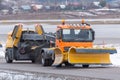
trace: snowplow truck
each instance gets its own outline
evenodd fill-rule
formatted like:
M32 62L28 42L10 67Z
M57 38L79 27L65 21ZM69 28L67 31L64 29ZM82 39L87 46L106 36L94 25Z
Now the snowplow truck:
M38 25L35 26L35 30L25 29L23 29L23 25L21 24L17 24L16 26L15 24L14 30L8 34L8 39L7 37L6 45L5 58L7 63L12 63L14 59L15 60L30 60L34 63L39 55L40 54L38 54L41 47L46 47L47 45L47 43L43 35L44 33L42 26L38 24Z
M56 32L55 34L49 33L50 34L45 34L46 38L46 41L47 39L49 43L50 41L50 48L43 48L41 51L41 57L42 65L45 66L54 66L59 67L63 66L63 63L66 67L67 66L78 64L81 64L83 68L84 67L89 67L89 65L94 64L102 65L103 64L111 64L110 58L110 54L118 53L117 52L115 48L98 48L93 47L93 42L95 38L95 31L91 28L89 24L88 24L83 21L82 20L81 24L65 24L65 22L62 22L62 24L57 26Z

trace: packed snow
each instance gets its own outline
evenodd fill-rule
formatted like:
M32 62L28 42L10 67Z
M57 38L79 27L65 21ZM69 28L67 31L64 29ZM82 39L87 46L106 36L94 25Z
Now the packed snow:
M55 77L51 75L47 75L40 73L41 74L37 73L24 72L16 71L4 70L0 70L0 80L69 80L69 78L67 77Z
M111 61L114 66L116 66L120 67L120 45L116 45L115 47L117 51L117 54L112 54L110 57Z
M5 45L3 43L1 48L0 46L0 58L6 57L5 56L5 51L4 53L5 49Z

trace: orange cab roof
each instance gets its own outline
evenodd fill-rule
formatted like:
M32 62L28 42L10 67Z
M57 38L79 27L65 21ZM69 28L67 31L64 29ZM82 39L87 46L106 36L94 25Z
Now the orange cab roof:
M86 25L82 24L84 25L78 24L66 24L64 25L60 25L56 28L67 29L90 29L92 28L88 25Z

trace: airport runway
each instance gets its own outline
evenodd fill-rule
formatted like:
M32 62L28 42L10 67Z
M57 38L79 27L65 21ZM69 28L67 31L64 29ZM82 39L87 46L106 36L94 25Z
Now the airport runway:
M8 70L26 72L30 72L39 74L43 74L44 73L46 75L58 76L61 77L61 76L66 77L67 75L68 79L69 77L73 77L69 79L77 80L119 80L120 78L120 69L119 67L111 66L104 66L106 65L100 66L101 65L97 66L93 65L88 68L83 68L79 65L77 65L74 67L64 67L60 68L52 67L43 67L42 65L38 64L32 64L32 63L28 61L25 62L21 61L23 62L18 61L20 62L14 62L10 64L7 64L4 59L0 61L0 70Z

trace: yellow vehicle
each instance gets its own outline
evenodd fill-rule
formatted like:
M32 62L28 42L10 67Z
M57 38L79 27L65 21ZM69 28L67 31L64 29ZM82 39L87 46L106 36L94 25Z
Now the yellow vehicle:
M64 20L62 24L57 26L57 30L55 34L57 35L52 34L45 34L46 38L50 43L51 44L50 48L43 48L41 51L41 57L42 65L45 66L51 66L51 65L59 67L63 65L61 64L65 64L65 66L68 66L76 64L82 64L83 67L89 67L89 65L94 64L98 65L107 64L111 64L110 59L110 54L116 53L117 52L115 48L94 48L93 46L93 42L95 38L94 39L95 34L94 30L90 27L90 25L86 23L83 20L81 24L65 24Z
M5 58L7 63L12 63L14 59L15 60L30 60L34 63L36 61L40 48L40 47L44 47L49 45L47 44L45 39L43 35L44 33L43 29L41 25L37 25L35 26L35 30L25 29L23 29L23 25L21 24L17 24L16 26L15 24L14 30L8 34L7 42L6 43L6 47Z

